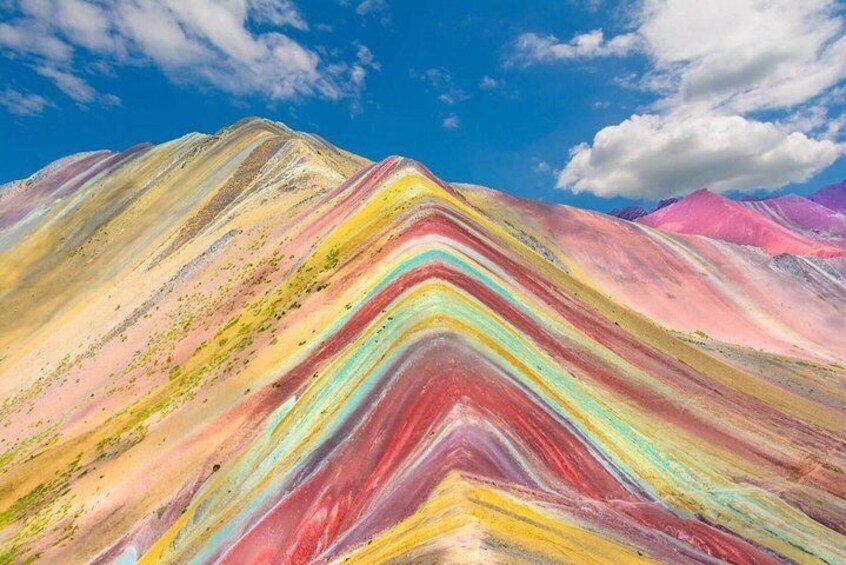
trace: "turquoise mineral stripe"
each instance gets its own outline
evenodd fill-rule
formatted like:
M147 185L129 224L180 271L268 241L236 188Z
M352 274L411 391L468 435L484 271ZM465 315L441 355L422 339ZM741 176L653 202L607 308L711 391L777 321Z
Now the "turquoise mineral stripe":
M379 333L371 331L364 342L351 353L335 373L320 380L325 386L304 413L300 413L293 428L284 430L285 435L267 459L277 461L298 447L307 435L315 433L317 437L306 455L314 450L343 424L349 412L359 406L365 397L384 377L386 371L401 353L403 349L395 349L385 339L379 340ZM421 319L421 313L444 314L463 320L475 320L475 325L486 328L488 333L511 350L522 349L522 355L534 366L541 366L545 375L552 376L560 386L576 382L546 359L538 356L536 349L530 352L520 342L519 335L512 329L507 329L496 319L483 310L483 306L466 294L464 298L473 302L475 307L471 309L462 301L455 301L447 294L430 292L415 298L424 304L413 301L395 315L391 330L402 334ZM298 461L281 475L274 475L271 482L248 508L242 509L235 521L245 523L252 516L250 511L262 506L262 501L270 499L299 468ZM517 369L479 343L473 343L487 358L496 360L513 374L518 374ZM249 478L241 477L247 486L261 482L262 473L255 473ZM342 397L345 410L337 416L330 410L333 403L337 403ZM572 389L573 394L592 404L591 399ZM585 437L590 437L577 422L573 422ZM540 390L529 384L536 396L543 396ZM226 527L227 531L238 531L237 524ZM367 375L363 381L358 382L354 375ZM591 409L595 411L599 408L594 404ZM545 404L552 405L546 397ZM268 468L262 464L260 470Z
M469 324L520 358L553 387L564 392L577 410L573 413L564 411L535 384L507 361L481 343L470 339L468 335L462 337L484 357L502 367L569 424L576 428L596 450L602 452L631 481L635 475L587 431L582 422L592 420L608 433L617 436L610 444L633 445L634 450L643 453L653 470L675 489L697 499L719 490L719 485L710 479L708 471L699 467L695 473L665 451L658 448L592 395L589 387L573 378L511 327L472 297L454 288L465 300L454 300L450 294L434 291L408 298L408 292L397 300L403 307L392 313L390 322L385 314L370 326L362 343L343 356L341 365L311 385L322 388L306 407L297 410L297 421L293 426L282 428L282 421L272 433L282 435L278 442L260 442L274 447L253 472L241 477L245 486L261 488L261 492L210 540L203 553L214 553L226 537L223 533L237 531L251 521L256 511L273 498L300 468L301 461L292 462L282 474L271 474L273 465L287 456L309 437L313 440L304 455L310 454L342 426L350 414L385 377L387 370L402 352L417 339L404 341L399 349L381 330L384 324L388 335L401 335L430 315L445 315ZM418 255L394 269L392 277L436 258L461 267L468 266L451 255L433 249ZM711 501L740 520L753 524L754 517L712 496ZM636 480L640 487L655 494L648 481ZM344 408L339 413L331 409L339 403ZM504 288L488 279L498 291L505 292Z

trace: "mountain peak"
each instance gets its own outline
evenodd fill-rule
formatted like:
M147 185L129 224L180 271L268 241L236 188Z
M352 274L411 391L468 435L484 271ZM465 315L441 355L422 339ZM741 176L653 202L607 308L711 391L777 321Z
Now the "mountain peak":
M702 187L692 192L684 198L689 199L701 199L713 197L720 197L721 195L711 191L706 187Z
M618 208L612 209L608 214L629 221L634 221L643 216L648 214L647 210L639 206L628 206L623 208Z
M700 206L734 206L737 202L719 193L714 192L707 188L701 188L684 197L663 207L664 208L677 205L681 202L685 202L689 205Z
M764 250L771 255L785 253L831 257L843 255L843 250L825 243L813 240L790 230L769 218L762 215L746 205L705 189L701 189L674 203L655 211L638 219L639 223L675 233L700 235L737 244L754 246Z
M774 259L705 238L676 238L572 207L547 204L468 185L447 184L416 160L395 155L374 163L275 122L250 117L212 135L190 135L152 147L92 154L56 163L24 192L12 187L0 204L0 436L6 451L0 456L1 562L204 562L420 562L512 560L621 563L726 561L765 564L784 559L844 562L842 543L817 543L842 523L834 506L842 474L829 450L841 438L845 394L831 363L846 352L842 321L841 262L782 256ZM651 213L669 229L716 228L713 238L752 234L751 244L769 245L774 223L718 195L700 192ZM824 376L807 387L807 375L817 366Z
M837 212L842 212L846 213L846 180L836 184L826 186L808 196L809 199Z

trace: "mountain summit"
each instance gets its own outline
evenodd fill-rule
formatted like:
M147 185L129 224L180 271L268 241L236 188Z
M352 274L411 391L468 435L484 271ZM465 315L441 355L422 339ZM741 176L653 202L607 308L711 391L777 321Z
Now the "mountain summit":
M250 118L212 135L194 134L160 145L73 156L0 190L0 385L3 397L0 433L0 563L317 563L448 562L769 563L846 561L845 485L846 343L842 323L846 300L846 263L828 248L766 219L754 222L754 243L781 254L774 257L737 245L674 233L714 223L720 236L757 212L709 193L695 194L632 223L593 212L531 201L476 186L443 182L419 162L394 156L374 163L275 122Z
M636 219L639 223L674 233L704 235L711 238L737 244L754 246L762 249L771 255L786 253L797 255L812 255L820 257L835 257L844 255L845 251L840 248L814 240L794 232L766 216L758 213L743 203L734 201L705 189L701 189L676 202Z
M846 213L846 179L841 183L824 187L810 196L810 199L836 212Z

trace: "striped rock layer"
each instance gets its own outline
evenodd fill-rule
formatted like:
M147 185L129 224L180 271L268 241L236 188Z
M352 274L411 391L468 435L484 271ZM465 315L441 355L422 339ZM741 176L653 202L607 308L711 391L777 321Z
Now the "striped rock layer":
M846 296L844 259L779 255L693 236L672 234L587 211L522 200L480 187L445 184L417 162L395 157L374 164L273 122L251 118L209 137L196 133L163 145L75 156L0 190L0 450L0 563L375 563L560 562L609 563L836 563L846 561L846 338L841 330Z

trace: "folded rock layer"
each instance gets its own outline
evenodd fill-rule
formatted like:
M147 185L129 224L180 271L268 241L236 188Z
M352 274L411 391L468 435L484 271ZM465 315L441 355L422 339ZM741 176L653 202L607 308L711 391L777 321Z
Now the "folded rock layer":
M3 389L0 468L0 562L191 563L571 562L616 563L834 563L846 560L846 439L845 338L837 331L846 299L842 258L767 255L707 239L671 234L591 212L522 200L483 188L445 183L415 161L394 157L375 164L273 122L250 118L212 136L193 134L164 145L72 157L2 191L0 248L0 385Z

